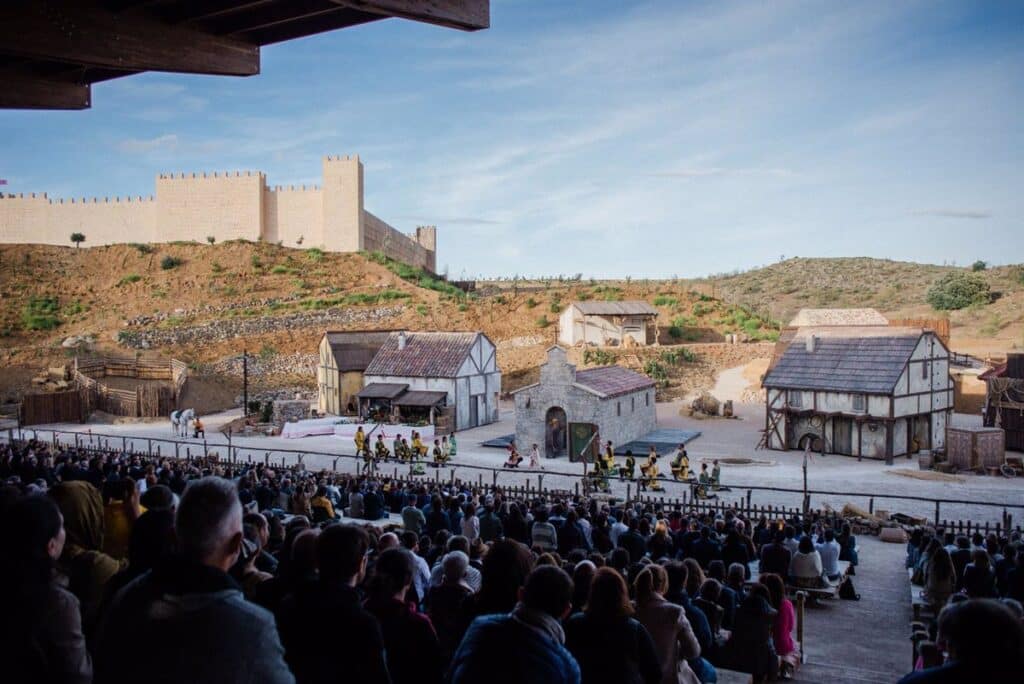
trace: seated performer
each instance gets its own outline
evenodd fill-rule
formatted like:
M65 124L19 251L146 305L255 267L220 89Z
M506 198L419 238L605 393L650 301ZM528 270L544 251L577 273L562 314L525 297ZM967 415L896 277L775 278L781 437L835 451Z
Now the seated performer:
M522 457L512 443L508 447L508 457L506 461L502 466L506 468L517 468L522 460Z
M425 457L427 453L427 448L422 441L420 435L417 431L413 431L412 436L412 447L415 457L419 458L421 457Z
M720 468L718 459L713 459L713 466L710 481L711 481L712 489L717 490L721 486L720 473Z
M659 469L657 465L658 456L654 447L652 445L646 464L640 468L645 477L641 482L641 488L645 490L648 486L652 491L662 491L663 489L657 478L659 474Z
M631 450L626 450L625 465L619 468L619 473L620 479L628 479L632 481L635 475L635 459Z
M205 440L205 431L204 426L200 419L198 415L194 419L193 425L194 433L194 438L199 438L201 434Z
M448 460L440 444L440 440L436 439L435 438L432 452L433 460L433 467L439 467L445 465Z
M614 468L614 449L611 441L607 441L603 455L604 463L604 469L606 473L611 473Z
M396 457L403 461L408 461L412 459L412 452L410 447L406 438L402 436L396 448Z
M386 461L391 455L383 439L383 435L379 434L375 444L375 455L377 460Z
M680 444L675 456L671 464L671 472L675 480L685 480L689 479L689 461L687 452L684 444Z

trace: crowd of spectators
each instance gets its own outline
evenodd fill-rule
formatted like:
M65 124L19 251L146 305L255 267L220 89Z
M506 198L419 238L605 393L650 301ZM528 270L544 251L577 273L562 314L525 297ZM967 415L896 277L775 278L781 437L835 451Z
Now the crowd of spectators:
M938 529L916 528L907 543L906 563L912 584L923 587L922 597L932 618L928 625L930 639L919 643L915 671L901 681L909 684L962 681L1020 681L1024 673L1024 547L1019 532L1013 531L1003 537L993 532L986 535L976 531L968 536ZM944 661L943 652L950 656Z
M10 597L0 615L1 666L13 682L416 682L714 682L717 667L752 673L756 679L786 678L799 659L794 610L786 585L827 581L839 559L856 564L857 544L848 527L833 519L750 520L731 511L713 515L572 497L523 500L465 486L405 482L255 465L150 458L133 454L50 448L45 442L4 445L0 454L0 585ZM391 532L379 524L385 518L402 521Z

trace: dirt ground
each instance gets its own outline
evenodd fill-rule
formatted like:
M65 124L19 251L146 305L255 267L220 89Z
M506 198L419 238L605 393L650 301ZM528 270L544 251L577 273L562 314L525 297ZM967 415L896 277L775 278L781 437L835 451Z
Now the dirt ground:
M196 377L190 376L185 386L185 390L179 402L180 406L186 408L194 408L199 415L206 415L227 410L234 406L235 397L241 394L242 388L241 383L230 377Z

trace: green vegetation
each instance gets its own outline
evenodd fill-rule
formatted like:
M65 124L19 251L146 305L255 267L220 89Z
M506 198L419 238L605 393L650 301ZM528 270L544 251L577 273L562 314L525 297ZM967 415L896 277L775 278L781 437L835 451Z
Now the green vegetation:
M261 348L258 353L260 360L267 360L273 357L278 353L276 349L272 345L268 344L264 344Z
M76 299L66 306L62 312L63 316L67 318L74 316L87 310L87 308L80 301Z
M546 315L541 315L536 321L536 326L541 329L546 328L552 323L549 320Z
M777 323L764 318L742 306L733 306L726 312L725 316L717 320L716 323L734 331L742 331L751 340L756 341L765 340L774 341L778 339L779 332Z
M986 261L980 260L976 260L971 267L972 272L978 272L985 271L988 265Z
M124 276L120 279L117 285L119 287L125 286L139 281L142 277L138 274L132 273Z
M696 317L700 317L706 315L710 313L714 310L714 306L706 306L703 302L703 296L701 301L694 303L691 309L692 314Z
M668 372L664 365L659 361L651 359L644 363L643 372L654 381L658 387L666 388L669 384Z
M160 265L163 270L170 270L175 268L179 266L184 263L182 259L169 255L165 255L161 260Z
M153 253L154 249L151 245L143 243L129 243L129 246L135 248L141 255L145 255Z
M691 363L696 362L696 354L691 350L687 348L680 348L682 349L668 350L664 351L659 355L660 361L668 365L679 365L682 363Z
M27 330L51 330L59 326L61 322L58 316L59 302L57 297L48 296L32 297L28 303L23 309L21 319L23 328Z
M958 310L974 304L984 305L990 302L992 297L988 283L980 275L959 271L955 271L947 274L934 283L926 295L926 300L935 310Z
M461 299L466 297L466 293L439 276L430 273L422 269L394 260L378 251L362 253L368 259L385 267L400 278L414 284L419 287L435 291L452 298Z
M311 261L315 263L319 263L323 259L324 253L321 249L316 247L312 247L307 250L306 251L307 258Z
M527 308L532 309L538 306L538 302L532 297L529 297L526 302L525 305L526 303Z
M553 314L559 314L562 310L560 302L556 301L552 301L550 305L550 312Z
M276 274L288 274L293 272L293 269L288 268L287 266L281 265L276 265L271 269L271 273Z
M214 260L211 264L211 269L212 273L217 274L221 273L224 269L220 263Z
M623 293L622 288L613 286L599 286L594 288L593 293L595 296L599 296L605 301L621 301Z
M421 316L425 316L428 314L428 310L427 306L423 304L419 304L416 308L417 313Z
M317 299L305 299L300 304L301 308L319 310L340 306L367 305L373 305L384 302L410 298L411 294L392 289L389 289L374 293L353 293L340 297Z
M86 240L86 236L82 233L78 232L73 232L70 236L70 241L75 244L77 250L80 246L80 244Z
M255 253L251 255L250 260L251 264L254 269L261 269L263 265L261 260L258 254Z
M211 245L215 244L216 240L215 236L211 235L210 235L206 237L206 241Z
M665 295L659 295L653 299L653 305L658 306L674 307L678 305L679 301L676 297Z
M584 349L583 360L585 365L596 365L601 366L614 364L616 356L610 352L600 349Z

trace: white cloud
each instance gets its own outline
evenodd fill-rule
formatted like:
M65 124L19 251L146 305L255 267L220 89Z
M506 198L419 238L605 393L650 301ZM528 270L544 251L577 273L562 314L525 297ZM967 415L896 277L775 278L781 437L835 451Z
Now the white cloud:
M148 139L129 138L118 143L117 148L122 152L132 154L142 154L160 150L170 150L177 147L179 140L177 134L167 134Z
M925 216L945 218L975 220L982 220L992 218L992 212L984 210L942 209L923 209L911 213L915 216Z

